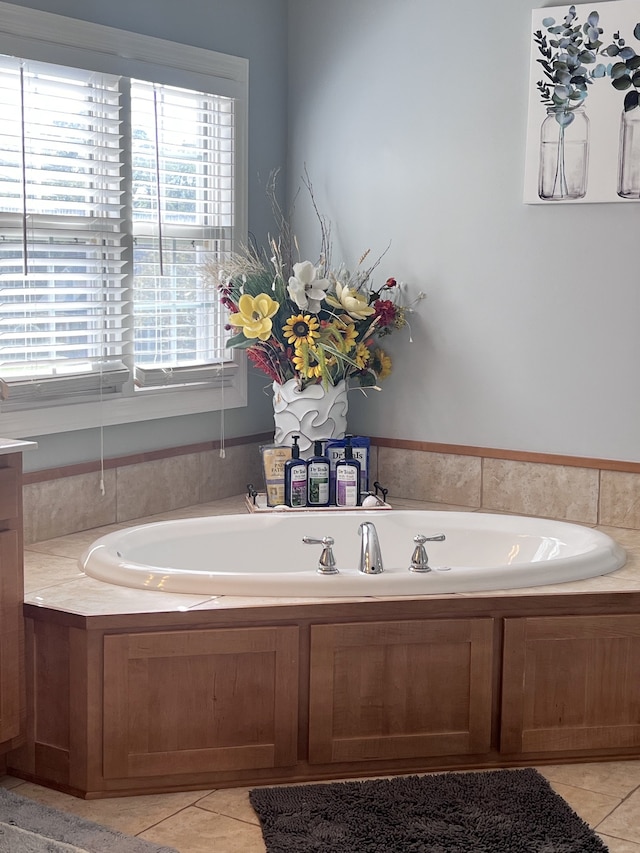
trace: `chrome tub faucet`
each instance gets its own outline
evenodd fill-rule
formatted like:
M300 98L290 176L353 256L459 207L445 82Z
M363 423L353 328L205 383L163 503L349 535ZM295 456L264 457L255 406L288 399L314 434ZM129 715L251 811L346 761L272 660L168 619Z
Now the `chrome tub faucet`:
M366 574L378 574L383 572L383 561L377 531L373 522L367 522L360 523L359 529L359 533L361 537L361 545L359 567L359 571Z

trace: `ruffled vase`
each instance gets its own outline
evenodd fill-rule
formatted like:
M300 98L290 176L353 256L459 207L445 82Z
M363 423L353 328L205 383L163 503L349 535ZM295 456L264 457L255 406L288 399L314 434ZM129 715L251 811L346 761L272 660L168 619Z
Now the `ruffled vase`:
M273 383L273 402L275 429L274 442L278 445L293 445L292 435L300 435L299 444L303 458L312 454L314 441L335 438L343 438L346 432L348 407L347 384L343 379L334 386L328 385L326 389L322 384L313 384L300 391L296 380L292 379L283 384Z

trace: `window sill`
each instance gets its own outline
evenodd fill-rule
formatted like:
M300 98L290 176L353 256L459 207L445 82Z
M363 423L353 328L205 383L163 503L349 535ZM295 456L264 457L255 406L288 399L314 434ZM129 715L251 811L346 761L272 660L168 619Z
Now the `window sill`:
M205 386L138 390L134 395L89 402L83 402L41 407L26 410L0 413L0 433L5 436L23 437L46 435L113 425L244 407L247 403L246 365L242 364L238 368L231 383L223 389L212 386Z

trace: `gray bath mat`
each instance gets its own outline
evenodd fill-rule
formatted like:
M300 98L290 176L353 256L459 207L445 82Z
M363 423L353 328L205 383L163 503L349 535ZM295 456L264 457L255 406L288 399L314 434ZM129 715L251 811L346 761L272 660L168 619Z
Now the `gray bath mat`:
M0 787L0 853L178 853L175 849L159 845L115 831L101 825L38 803Z
M608 848L589 827L551 787L544 777L533 769L465 773L449 773L376 780L254 789L250 793L250 801L259 818L268 853L409 853L604 853Z

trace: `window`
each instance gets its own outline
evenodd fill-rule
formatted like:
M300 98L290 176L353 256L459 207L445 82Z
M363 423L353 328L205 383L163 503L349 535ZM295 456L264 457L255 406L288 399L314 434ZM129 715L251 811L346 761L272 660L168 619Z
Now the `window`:
M244 239L246 61L0 3L0 415L3 433L24 435L214 409L245 404L245 364L225 349L224 323L215 289L201 279L200 268L205 258L227 252Z

